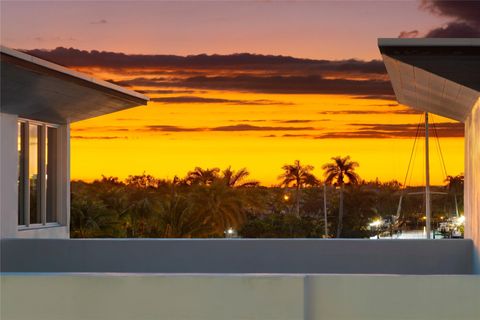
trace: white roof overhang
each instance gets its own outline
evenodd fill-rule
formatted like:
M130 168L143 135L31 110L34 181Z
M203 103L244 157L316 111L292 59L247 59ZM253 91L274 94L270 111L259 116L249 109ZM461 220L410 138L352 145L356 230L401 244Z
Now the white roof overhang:
M108 82L96 79L90 76L29 55L24 53L1 46L1 112L15 114L24 118L61 124L69 122L74 122L142 105L146 105L149 99L147 96L138 93Z
M402 39L397 38L393 39L379 39L378 44L398 102L421 111L426 111L463 122L469 115L473 107L480 97L480 39Z

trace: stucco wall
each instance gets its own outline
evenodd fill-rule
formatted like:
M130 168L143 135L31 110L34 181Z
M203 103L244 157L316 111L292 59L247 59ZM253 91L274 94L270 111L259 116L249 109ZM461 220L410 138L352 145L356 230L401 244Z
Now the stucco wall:
M465 227L465 237L473 240L475 248L474 253L475 272L480 274L480 98L473 108L471 114L465 122L465 202L465 216L466 220Z
M472 240L402 240L332 239L84 239L59 240L49 239L3 239L1 243L1 270L12 272L119 272L134 273L138 272L155 273L322 273L445 274L470 274L472 270Z
M379 275L313 275L308 277L305 283L306 315L305 319L312 320L340 319L345 320L386 320L424 319L474 320L479 318L480 312L480 306L478 299L480 292L480 276L401 276Z
M90 274L16 275L4 274L1 278L2 297L0 319L5 320L68 320L72 319L93 320L169 319L182 320L288 320L324 320L328 319L343 320L369 320L402 319L477 320L480 313L478 299L480 292L480 276L413 276L367 275L235 275L217 274L213 275L117 274Z
M16 237L17 229L17 210L18 206L17 173L17 116L15 115L0 113L0 223L1 227L0 232L0 238L11 237Z

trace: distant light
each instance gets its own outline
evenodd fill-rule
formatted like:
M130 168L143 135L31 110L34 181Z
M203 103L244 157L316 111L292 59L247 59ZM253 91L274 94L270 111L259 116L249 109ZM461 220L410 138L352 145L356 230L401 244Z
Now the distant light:
M234 234L234 230L231 228L230 227L227 231L227 233L231 235Z
M285 193L284 197L283 197L285 201L288 201L290 197L286 194Z
M379 219L378 219L376 220L375 220L368 225L371 227L378 227L382 225L383 223L383 221Z
M465 217L463 216L461 216L456 219L456 224L459 225L464 224L465 220Z
M422 219L425 220L427 219L426 216L423 216Z

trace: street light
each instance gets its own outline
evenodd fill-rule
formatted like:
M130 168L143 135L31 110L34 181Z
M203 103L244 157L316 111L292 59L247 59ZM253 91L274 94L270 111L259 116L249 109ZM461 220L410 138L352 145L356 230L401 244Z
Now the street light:
M227 229L224 233L226 234L226 238L232 238L236 236L236 231L232 228L231 227Z

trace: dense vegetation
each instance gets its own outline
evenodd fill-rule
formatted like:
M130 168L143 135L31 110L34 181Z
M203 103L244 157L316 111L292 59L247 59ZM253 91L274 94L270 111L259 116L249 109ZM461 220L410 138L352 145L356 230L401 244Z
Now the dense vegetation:
M328 237L353 237L358 238L371 236L373 231L368 228L369 223L378 218L390 218L396 214L401 193L405 191L399 182L364 181L354 172L358 164L348 158L334 157L331 162L323 166L324 172L323 182L313 175L311 165L302 165L299 161L283 166L278 186L270 187L261 186L257 181L249 180L249 173L245 168L237 171L228 168L222 171L217 168L209 169L195 168L184 177L171 180L158 179L148 174L129 176L124 182L114 177L103 177L90 183L79 181L72 181L71 218L71 236L76 237L161 237L169 238L226 237L229 231L242 237L256 238L307 237L324 237L325 231L323 187L326 183ZM436 187L448 193L433 196L433 223L455 213L455 201L463 212L463 176L448 177L445 187ZM417 228L423 226L424 196L404 196L400 218L402 228Z

